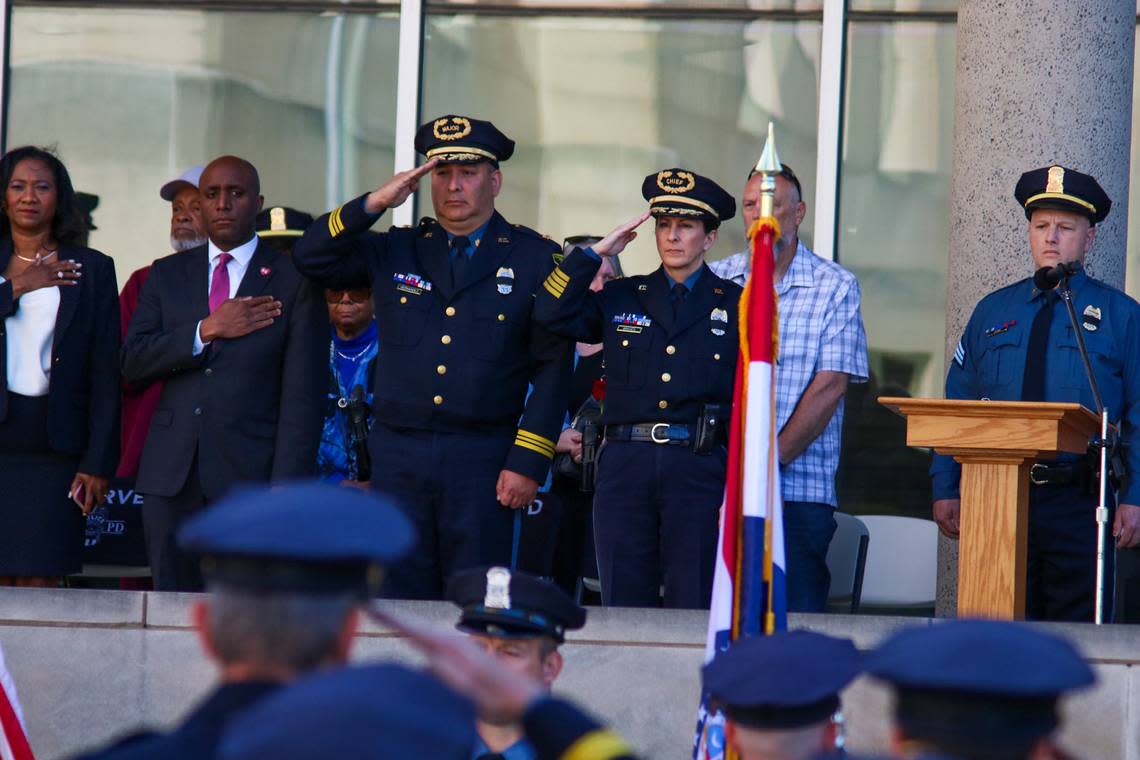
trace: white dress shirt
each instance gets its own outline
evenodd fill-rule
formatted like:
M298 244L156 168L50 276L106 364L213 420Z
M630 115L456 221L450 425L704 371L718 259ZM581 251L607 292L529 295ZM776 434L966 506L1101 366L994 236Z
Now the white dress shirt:
M5 320L7 363L7 387L9 391L32 398L48 394L51 367L53 338L61 297L58 286L50 286L27 292L19 298L17 312Z
M229 253L232 258L226 264L229 277L229 298L235 297L241 282L259 242L259 238L255 235L251 240L225 253ZM207 294L212 284L213 274L218 264L218 256L223 252L211 239L208 243L209 264L206 284ZM208 344L203 342L201 338L201 320L194 336L193 356L200 354Z

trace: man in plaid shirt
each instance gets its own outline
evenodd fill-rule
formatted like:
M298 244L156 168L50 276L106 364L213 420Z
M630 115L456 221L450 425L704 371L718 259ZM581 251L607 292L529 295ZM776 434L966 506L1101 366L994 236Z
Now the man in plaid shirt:
M799 180L786 164L776 179L774 211L782 233L775 245L775 277L779 315L779 352L776 373L776 403L786 548L788 610L793 611L823 611L831 582L825 559L836 525L833 514L837 505L835 478L839 458L844 396L848 382L866 382L868 375L866 338L860 311L860 290L855 276L833 262L818 257L799 240L797 232L806 212ZM744 286L750 272L750 249L709 265L718 276ZM742 210L747 230L760 213L760 175L752 171L743 193Z

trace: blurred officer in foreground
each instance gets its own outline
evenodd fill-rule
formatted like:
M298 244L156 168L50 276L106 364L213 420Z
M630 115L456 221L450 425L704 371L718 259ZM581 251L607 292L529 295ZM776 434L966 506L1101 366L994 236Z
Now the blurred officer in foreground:
M532 318L535 292L553 268L557 245L525 227L509 224L494 208L504 178L498 165L512 156L515 144L489 122L449 115L421 126L414 147L429 160L422 167L395 175L378 189L349 202L317 220L296 245L293 258L303 273L320 281L359 275L371 281L381 348L374 381L376 420L368 443L376 474L372 487L396 497L418 528L421 544L409 562L393 570L386 592L393 597L441 598L446 578L464 568L511 563L514 511L530 504L548 473L564 413L570 360L569 345L540 329ZM384 211L402 204L429 172L436 219L424 218L416 229L393 228L383 235L366 234Z
M1060 695L1093 685L1096 676L1069 642L1022 624L991 621L949 621L931 626L907 629L891 637L869 656L866 671L894 687L895 703L892 754L898 758L941 758L945 760L1049 760L1068 757L1057 745L1054 734L1060 723L1057 708Z
M314 221L312 215L289 207L277 206L264 209L256 216L256 233L261 240L285 254L291 254L296 242Z
M474 641L511 670L528 678L548 693L562 669L564 660L557 648L565 641L565 631L580 629L585 623L587 613L559 588L534 576L500 567L462 571L450 580L446 597L463 609L457 629L469 634ZM537 757L535 747L526 740L524 727L516 716L493 713L481 713L476 724L478 739L470 756L471 760L532 760Z
M717 277L703 261L716 242L720 224L735 214L735 199L713 181L684 169L669 169L647 176L641 189L650 209L588 248L574 250L546 280L536 299L536 317L553 332L585 343L604 343L605 397L601 421L605 424L605 443L598 459L594 501L594 521L603 603L615 606L659 606L662 585L665 607L707 608L710 604L719 509L722 503L726 468L726 445L738 346L737 310L741 287ZM612 280L597 294L589 289L603 257L618 255L652 214L661 267L651 274Z
M204 652L219 666L220 685L170 734L138 734L91 758L118 760L150 758L201 760L215 757L216 745L226 724L237 714L302 673L346 663L359 617L359 605L378 592L383 566L405 555L415 542L409 521L389 503L367 493L320 484L240 490L186 523L178 537L184 549L200 559L210 595L194 603L190 612Z
M219 755L223 760L315 760L332 757L359 760L416 760L420 758L469 760L474 739L474 712L501 715L521 723L539 758L546 760L633 760L633 755L625 741L568 702L550 696L540 684L505 664L467 637L435 631L423 626L396 619L374 606L369 611L373 617L406 637L407 641L425 655L435 676L471 702L442 691L433 677L398 665L378 665L341 669L305 679L271 697L235 720L223 741Z
M1096 226L1110 213L1111 201L1094 178L1058 165L1025 172L1018 182L1014 193L1028 220L1028 240L1034 268L1072 265L1078 270L1069 278L1075 308L1103 401L1120 433L1123 456L1114 476L1124 479L1111 528L1118 549L1140 544L1140 443L1136 439L1140 418L1140 306L1131 297L1083 272L1083 263L1096 238ZM1077 402L1093 411L1096 407L1066 309L1056 290L1038 290L1030 277L989 294L978 303L959 342L946 379L945 398L1004 401ZM1036 463L1030 471L1026 615L1027 619L1093 622L1095 601L1099 457L1063 453L1056 459ZM934 517L945 535L958 537L960 465L950 456L935 455L932 467ZM1106 551L1106 608L1112 605L1113 550ZM1116 485L1109 485L1110 502L1114 500ZM1105 620L1111 620L1111 609L1105 609Z
M839 639L808 631L793 631L740 639L703 668L703 685L714 705L725 712L724 742L742 760L802 760L839 755L845 740L839 694L861 671L861 656L850 639Z

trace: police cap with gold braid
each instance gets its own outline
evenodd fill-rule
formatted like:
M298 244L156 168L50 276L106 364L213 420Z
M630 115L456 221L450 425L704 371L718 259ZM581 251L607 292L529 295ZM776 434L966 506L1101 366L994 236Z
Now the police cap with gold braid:
M660 171L645 178L642 187L642 195L650 204L650 210L653 216L677 216L699 218L719 223L732 218L736 211L735 199L714 181L686 169L673 168Z
M507 638L525 638L547 635L560 643L564 641L565 631L584 627L587 612L558 587L535 576L501 567L460 570L449 581L445 597L463 609L457 628L463 631Z
M1017 183L1014 195L1018 202L1024 207L1027 219L1031 217L1033 211L1037 209L1056 209L1075 212L1087 216L1093 226L1106 219L1111 207L1111 200L1094 177L1056 164L1024 173Z
M433 120L421 126L417 131L414 142L415 150L429 159L438 159L444 163L470 163L488 161L497 166L500 161L505 161L513 155L515 143L499 130L490 122L463 116L449 114Z
M310 214L290 207L277 206L264 209L256 216L255 229L259 237L300 237L314 221L314 217Z

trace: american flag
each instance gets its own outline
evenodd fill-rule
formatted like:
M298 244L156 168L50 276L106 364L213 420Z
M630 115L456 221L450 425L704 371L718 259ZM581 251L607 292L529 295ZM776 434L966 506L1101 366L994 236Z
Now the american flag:
M778 345L778 316L773 277L774 262L773 245L779 233L777 220L767 216L758 220L750 231L752 268L740 302L740 345L736 371L725 496L720 519L720 530L706 648L706 663L740 637L767 634L786 629L785 561L776 423L774 371ZM710 708L707 694L702 694L693 753L694 760L733 760L724 742L724 716Z
M2 651L0 651L0 760L35 760L25 733L14 683L4 661Z

